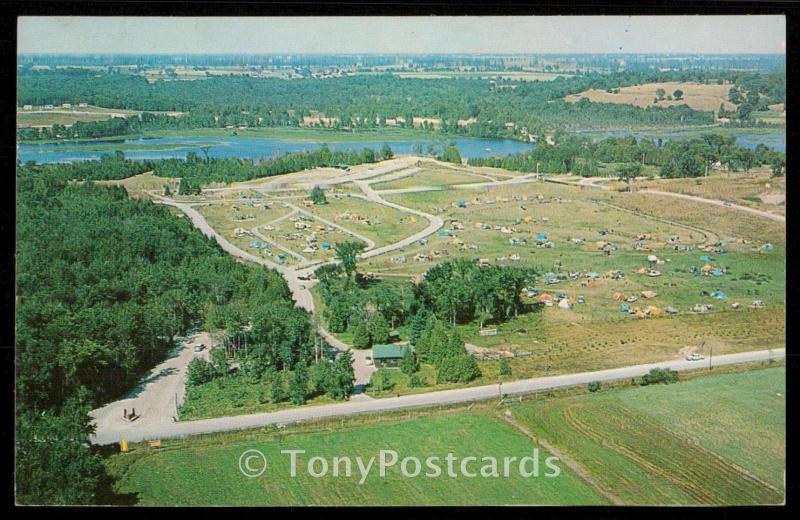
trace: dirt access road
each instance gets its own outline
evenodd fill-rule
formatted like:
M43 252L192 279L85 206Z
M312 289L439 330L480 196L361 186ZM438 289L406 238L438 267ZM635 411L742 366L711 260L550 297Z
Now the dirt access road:
M207 360L212 342L210 336L205 332L178 339L178 345L165 361L154 368L140 384L124 398L92 411L90 415L94 420L97 430L105 435L125 434L141 429L159 429L167 425L173 424L177 411L185 396L185 378L189 362L196 357ZM127 421L122 417L125 410L130 413L134 410L139 417L133 421ZM202 343L207 347L200 353L193 352L195 343Z

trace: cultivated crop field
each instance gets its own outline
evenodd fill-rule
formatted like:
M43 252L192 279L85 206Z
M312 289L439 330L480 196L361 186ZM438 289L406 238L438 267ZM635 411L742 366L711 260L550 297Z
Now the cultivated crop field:
M576 94L566 96L564 99L569 102L576 102L585 97L591 102L621 104L627 104L643 108L650 106L664 107L685 104L694 110L718 112L721 103L726 110L735 110L736 106L728 100L728 93L731 87L730 83L716 84L704 84L689 82L664 82L660 83L650 83L619 88L619 93L609 93L604 90L592 89ZM654 104L654 100L658 89L663 89L670 97L675 90L683 90L683 100L662 100Z
M785 368L776 367L700 378L673 385L618 390L567 398L535 401L513 408L514 417L559 450L572 457L596 479L602 488L629 504L774 504L783 502L783 477L785 463Z
M307 454L299 456L300 463L315 455L329 458L335 455L377 457L379 450L395 450L403 457L446 456L450 451L459 457L472 456L529 456L534 446L529 439L501 421L484 415L466 413L427 418L305 435L265 435L254 441L193 446L191 440L161 452L120 454L114 457L113 464L127 467L119 491L126 493L137 493L141 505L349 505L361 506L368 505L601 504L607 503L565 467L557 478L524 478L511 472L511 478L449 478L403 477L398 467L387 469L386 478L379 478L377 470L361 484L357 468L350 477L313 478L303 470L294 478L289 477L289 458L279 451L290 449L305 449ZM261 477L249 478L242 475L236 462L246 449L259 449L268 459L268 469ZM136 460L127 466L125 457ZM550 454L543 450L542 458Z

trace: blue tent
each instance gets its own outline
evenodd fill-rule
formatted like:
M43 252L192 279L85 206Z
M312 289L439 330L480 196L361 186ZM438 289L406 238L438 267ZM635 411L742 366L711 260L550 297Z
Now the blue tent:
M536 237L540 240L547 240L547 233L545 232L539 232L541 233L537 233Z
M320 247L324 250L329 250L332 248L331 244L327 242L323 242Z
M767 243L763 245L761 249L765 252L771 252L774 250L774 246L770 243Z
M465 201L461 199L460 199L456 201L456 205L461 208L465 208L466 206Z
M627 303L623 303L620 307L620 312L627 312L629 311L629 307Z
M721 276L723 274L721 269L719 268L713 268L711 271L711 275L716 277Z
M727 297L725 293L721 291L717 290L712 293L711 296L712 297L716 299L724 300L728 298Z
M599 274L595 272L592 272L588 274L588 277L594 280L598 279L599 278Z
M449 237L450 235L450 233L449 232L445 230L442 230L438 233L439 237Z
M703 262L710 262L715 261L715 258L712 257L707 255L704 255L700 257L700 260Z

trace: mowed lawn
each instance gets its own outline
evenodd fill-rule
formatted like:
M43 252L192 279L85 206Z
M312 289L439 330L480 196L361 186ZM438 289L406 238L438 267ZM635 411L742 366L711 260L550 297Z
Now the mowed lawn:
M774 504L783 502L783 476L785 469L785 367L774 367L698 378L678 384L614 390L565 398L527 403L514 408L514 416L535 434L550 442L554 448L574 458L603 488L628 504Z
M443 475L437 478L425 477L425 459L430 456L444 457L451 452L458 458L492 456L501 460L507 456L530 456L535 445L528 438L497 418L466 412L331 432L288 436L279 441L270 439L235 444L193 447L190 440L183 443L187 447L156 452L135 461L121 479L120 492L137 493L140 505L351 505L450 505L557 504L603 504L608 503L560 463L561 473L555 477L545 477L544 459L551 455L540 448L541 472L539 477L521 477L512 464L509 478L500 477L455 478L447 476L446 463L442 463ZM388 469L385 477L380 477L377 466L363 484L359 484L360 475L354 458L359 455L365 460L375 456L377 465L381 449L398 451L399 461L408 456L421 458L423 465L422 475L404 478L399 469L400 463ZM307 474L306 465L310 457L323 456L329 461L335 456L350 456L353 460L352 476L314 478ZM242 452L255 448L265 454L269 467L261 477L247 478L240 472L238 462ZM290 457L279 452L290 449L306 449L306 454L298 456L298 477L290 478ZM124 458L137 454L114 455L113 465L124 465ZM481 465L471 468L479 471Z

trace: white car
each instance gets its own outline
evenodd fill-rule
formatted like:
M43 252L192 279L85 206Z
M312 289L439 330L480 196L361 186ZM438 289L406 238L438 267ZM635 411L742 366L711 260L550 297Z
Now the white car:
M370 355L365 357L367 367L368 366L372 366L373 365L373 361Z
M195 353L199 353L203 351L205 348L206 347L202 344L196 344L194 347L194 351Z
M686 358L687 361L696 361L703 360L704 356L700 354L696 353L692 353L694 354L689 354Z

